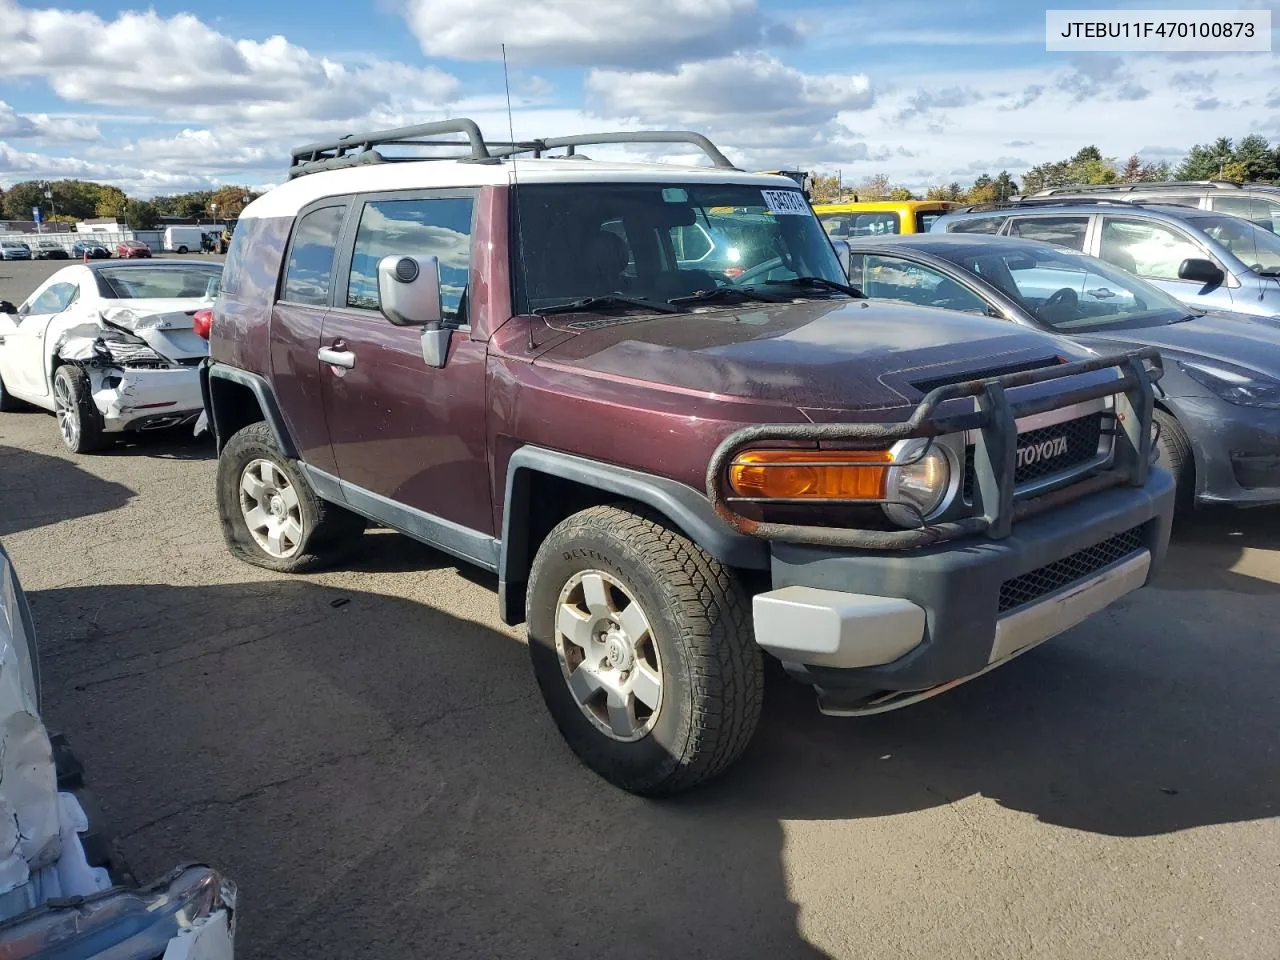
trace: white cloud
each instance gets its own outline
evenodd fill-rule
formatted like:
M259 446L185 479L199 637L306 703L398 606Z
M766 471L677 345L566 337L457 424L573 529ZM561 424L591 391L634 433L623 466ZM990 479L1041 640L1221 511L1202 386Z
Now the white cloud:
M186 190L205 184L186 175L145 167L97 162L75 157L60 157L18 150L0 140L0 181L10 182L28 179L78 178L114 184L134 195L149 196L155 193Z
M47 114L21 114L4 101L0 101L0 138L25 138L36 139L46 142L62 142L93 141L101 139L101 134L96 124L81 122L72 119L52 117Z
M404 18L428 55L475 60L500 60L503 42L512 61L559 65L655 66L715 56L768 43L791 43L797 38L790 28L765 21L755 0L538 0L514 4L509 0L404 0Z
M709 133L723 146L744 152L750 165L833 161L842 154L838 144L851 145L855 137L840 115L867 109L875 99L869 78L863 74L809 74L793 68L762 52L686 64L673 71L630 72L592 69L586 77L587 110L612 122L622 121L643 126L690 128Z
M109 22L90 12L22 7L14 0L0 0L0 76L44 78L59 97L80 103L150 108L165 117L208 123L224 119L233 105L237 119L261 122L301 117L324 119L358 115L375 108L411 108L444 103L457 93L458 80L437 68L376 61L356 68L313 54L277 35L260 42L226 36L188 13L164 19L155 12L123 12Z

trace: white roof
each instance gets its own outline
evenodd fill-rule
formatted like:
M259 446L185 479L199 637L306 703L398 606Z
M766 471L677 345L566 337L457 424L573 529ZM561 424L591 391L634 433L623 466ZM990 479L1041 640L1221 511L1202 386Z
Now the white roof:
M454 160L403 161L371 164L318 172L297 177L271 190L245 207L240 218L294 217L299 209L323 197L398 190L505 185L516 179L527 183L612 181L617 182L687 182L753 184L765 188L796 188L796 182L784 176L750 173L723 168L652 163L628 163L556 158L523 159L494 163Z

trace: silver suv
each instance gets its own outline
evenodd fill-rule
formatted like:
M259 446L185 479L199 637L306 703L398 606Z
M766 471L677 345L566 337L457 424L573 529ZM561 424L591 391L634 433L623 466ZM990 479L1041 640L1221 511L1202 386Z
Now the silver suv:
M1227 181L1174 181L1161 183L1141 183L1049 188L1014 200L1075 199L1170 204L1242 217L1272 232L1280 233L1280 186L1257 184L1240 185Z
M1280 318L1280 236L1239 217L1168 204L1090 200L1051 199L969 207L935 221L930 232L997 234L1047 242L1095 256L1153 283L1188 305L1206 309Z

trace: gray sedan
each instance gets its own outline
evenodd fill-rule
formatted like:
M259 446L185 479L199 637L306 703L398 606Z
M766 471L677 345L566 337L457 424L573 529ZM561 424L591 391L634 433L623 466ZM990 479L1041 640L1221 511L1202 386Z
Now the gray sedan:
M1177 476L1182 506L1198 501L1248 505L1280 502L1280 322L1266 318L1192 308L1157 288L1109 264L1069 249L1017 238L961 234L926 234L854 241L850 247L850 281L869 296L988 315L1067 336L1100 352L1140 346L1156 346L1164 357L1166 374L1157 387L1157 419L1161 432L1159 447L1162 463Z

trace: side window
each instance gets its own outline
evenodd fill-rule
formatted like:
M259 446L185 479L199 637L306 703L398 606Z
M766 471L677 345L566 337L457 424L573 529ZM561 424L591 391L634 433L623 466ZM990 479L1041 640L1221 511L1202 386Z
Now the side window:
M1100 258L1138 276L1173 280L1178 279L1178 271L1183 260L1190 258L1204 258L1206 253L1186 236L1166 225L1153 222L1107 217L1103 222L1099 254Z
M958 221L948 224L946 232L955 233L997 234L1008 218L1003 217L986 217Z
M346 210L345 206L329 206L310 211L298 221L287 265L280 299L288 302L318 306L328 305L334 253Z
M78 286L72 283L63 282L54 284L41 293L29 306L27 313L39 315L60 313L78 298L79 291Z
M849 235L854 236L872 236L894 234L900 233L900 224L898 215L892 212L859 214L855 217Z
M967 288L939 272L928 267L891 257L863 255L861 269L863 279L862 290L867 296L904 301L923 306L940 307L964 312L985 313L988 305Z
M1212 201L1214 211L1245 218L1272 232L1280 233L1280 202L1258 198L1231 196L1215 196Z
M1086 215L1082 217L1041 217L1013 218L1008 235L1050 243L1080 251L1084 250L1089 219Z
M466 323L462 306L469 278L473 197L369 201L365 204L355 242L345 303L348 307L375 310L380 306L377 282L377 269L380 261L387 256L435 256L439 258L443 312L447 322Z
M831 237L838 239L846 239L853 236L852 227L853 218L849 215L828 213L819 215L819 219L824 228Z
M678 261L682 263L695 263L704 260L711 252L714 246L707 229L700 223L696 223L686 226L682 225L670 228L671 241Z
M916 211L916 227L917 231L922 233L929 232L934 223L939 219L944 216L946 212L942 210L936 210L932 211Z

